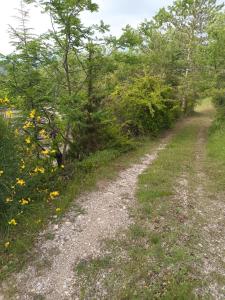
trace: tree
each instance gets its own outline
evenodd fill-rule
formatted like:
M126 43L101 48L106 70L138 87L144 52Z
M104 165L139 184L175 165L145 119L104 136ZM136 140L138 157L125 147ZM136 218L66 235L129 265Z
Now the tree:
M152 37L158 33L159 40L163 41L170 40L169 45L175 45L175 48L170 47L170 53L175 49L175 57L178 55L179 60L175 59L178 65L175 65L179 74L180 72L179 93L181 98L183 111L186 112L193 107L193 99L196 98L196 91L194 88L194 82L201 77L201 66L199 62L200 49L206 45L208 40L207 29L209 25L213 23L217 14L221 9L223 5L217 5L215 0L179 0L167 9L161 9L154 19L148 31ZM162 42L158 45L163 45L163 42ZM155 50L159 49L160 46Z

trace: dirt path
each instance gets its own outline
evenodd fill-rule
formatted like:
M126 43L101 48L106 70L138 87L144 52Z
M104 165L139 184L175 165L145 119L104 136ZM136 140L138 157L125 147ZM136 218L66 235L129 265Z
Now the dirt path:
M139 163L132 166L126 170L120 173L117 179L99 190L85 194L76 201L80 204L85 213L78 216L72 211L67 214L59 225L51 224L45 231L41 233L34 258L33 264L10 280L11 285L10 289L16 290L16 295L9 299L52 299L56 300L69 299L73 299L74 285L76 281L74 269L76 264L83 259L98 257L101 253L101 242L103 239L113 237L119 229L124 229L128 227L131 222L129 217L128 210L134 199L135 190L138 176L155 160L159 152L167 146L170 135L163 139L157 149L152 153L143 157ZM0 296L0 299L7 299L7 296ZM8 289L6 284L5 290ZM48 240L45 239L48 235Z

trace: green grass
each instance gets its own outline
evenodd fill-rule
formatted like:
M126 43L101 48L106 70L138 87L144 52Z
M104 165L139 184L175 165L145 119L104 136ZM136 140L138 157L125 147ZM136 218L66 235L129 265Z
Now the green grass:
M216 118L209 132L208 142L207 145L207 162L206 169L207 173L211 180L211 186L210 184L211 190L212 190L220 192L224 192L225 184L225 175L224 177L225 171L225 119L220 117Z
M110 265L111 261L111 257L108 257L106 256L102 258L99 258L92 260L92 264L88 264L88 259L86 262L85 260L80 262L76 268L76 270L77 272L82 274L84 270L90 269L88 271L88 273L92 275L93 277L93 273L97 273L98 271L108 267Z
M177 180L184 174L191 177L193 172L192 167L192 162L195 157L195 146L200 125L197 119L189 125L185 126L174 138L167 148L161 152L158 159L139 177L139 185L137 193L138 203L136 207L131 211L134 218L134 223L126 233L125 237L119 236L117 240L109 242L106 248L108 252L110 248L112 259L104 266L104 270L107 274L103 284L105 289L112 299L195 299L193 291L194 287L199 283L192 268L194 258L191 251L193 245L197 242L189 227L185 225L182 201L184 199L177 199L175 195L176 193L174 188L177 184ZM91 260L78 268L80 278L83 283L81 299L100 297L95 290L95 284L101 277L103 270L95 267L96 262ZM192 237L186 240L186 236Z

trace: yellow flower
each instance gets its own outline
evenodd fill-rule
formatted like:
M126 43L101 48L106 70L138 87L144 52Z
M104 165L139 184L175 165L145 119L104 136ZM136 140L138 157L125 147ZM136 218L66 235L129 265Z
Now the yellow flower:
M59 196L59 192L58 191L54 191L50 193L50 198L53 199Z
M25 140L26 143L29 144L31 143L31 141L30 137L27 137Z
M21 186L25 186L26 184L24 180L22 179L17 178L17 184Z
M23 129L26 129L34 127L34 125L29 121L25 122L25 123L23 127Z
M60 208L56 208L56 212L58 213L62 211L61 210Z
M61 168L64 169L66 167L63 165L61 165Z
M51 150L51 154L55 154L56 152L56 150Z
M5 248L8 248L10 244L10 242L7 242L4 244Z
M41 117L39 115L37 118L37 122L40 122L41 121Z
M23 198L19 201L22 206L27 205L29 204L29 200L27 200Z
M14 132L17 137L19 134L19 130L17 129L16 128Z
M8 118L12 118L13 114L14 113L10 110L9 110L5 112L5 117Z
M30 115L30 118L34 119L32 118L35 118L36 112L36 111L34 108L30 113L29 117Z
M13 226L17 225L17 223L15 219L11 219L8 223L10 225L15 225Z
M21 161L20 169L23 170L24 170L26 166L25 167L25 162L22 158Z
M48 137L48 135L45 129L43 129L39 132L40 136L44 139L47 139Z
M36 167L34 170L35 173L39 173L44 174L45 173L45 169L42 167Z
M9 100L6 96L4 99L0 99L0 104L8 104L9 102Z
M4 171L2 170L0 170L0 178L4 173Z
M5 104L9 103L10 102L8 98L9 97L5 97L3 100Z
M5 202L8 203L12 202L13 201L12 198L8 197L9 198L6 198Z
M44 155L48 155L49 154L49 150L47 149L43 150L41 153Z

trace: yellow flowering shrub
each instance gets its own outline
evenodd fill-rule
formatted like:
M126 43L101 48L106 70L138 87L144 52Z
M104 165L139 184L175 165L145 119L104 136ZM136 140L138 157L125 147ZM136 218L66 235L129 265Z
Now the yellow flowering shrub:
M22 117L18 114L19 118L17 118L17 113L8 98L0 98L0 109L3 111L2 118L0 114L0 214L0 252L3 251L6 255L13 252L15 249L17 241L23 233L27 234L31 227L37 227L42 226L44 217L38 213L43 210L51 212L55 215L59 215L63 211L59 208L60 194L57 180L59 174L64 169L57 167L56 155L58 150L56 138L51 139L51 129L47 126L45 118L38 109L31 109L30 111L24 112ZM7 259L7 255L2 262L0 258L0 273L1 271L1 266ZM18 238L16 233L19 232Z

